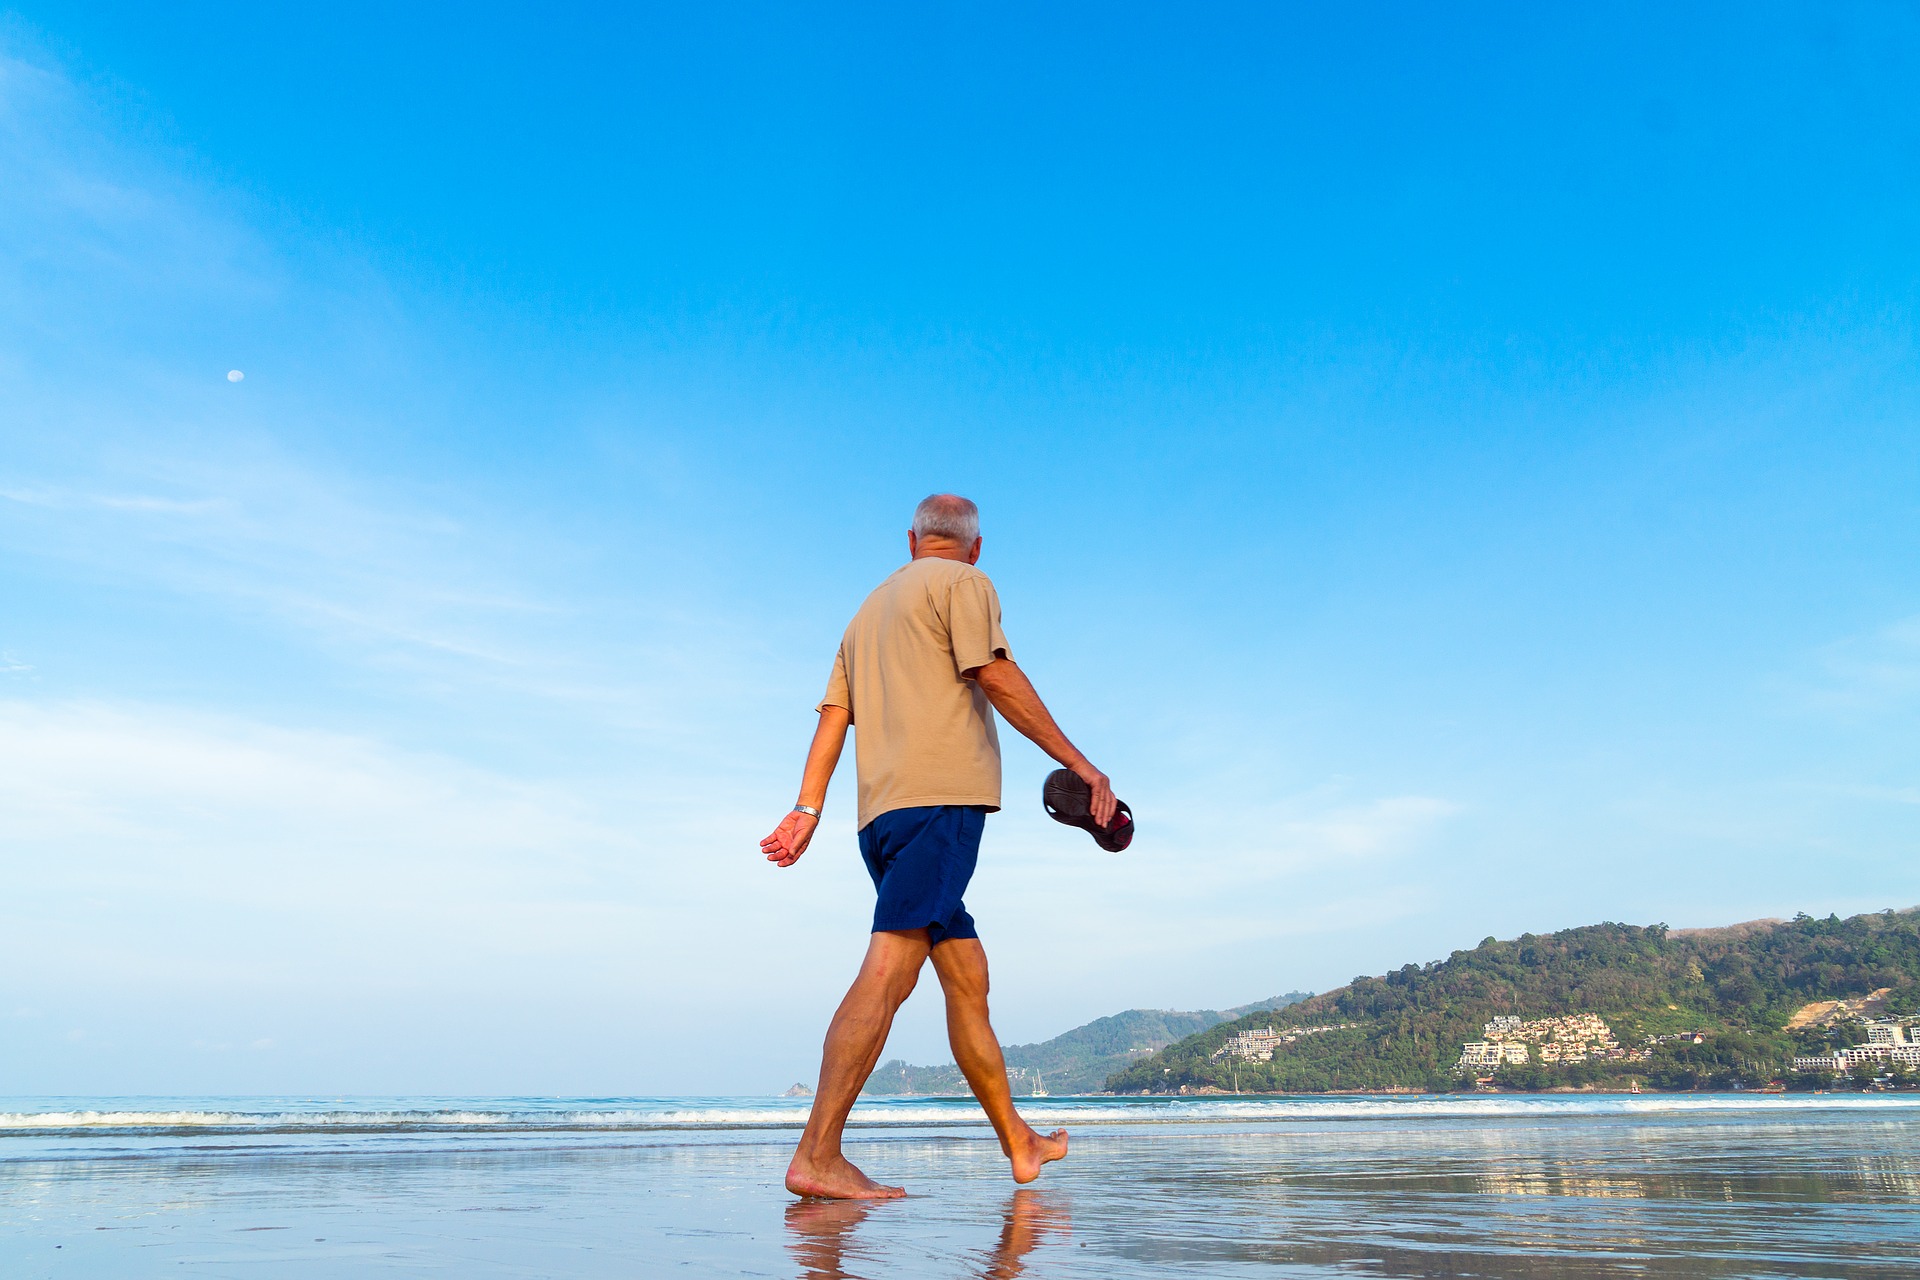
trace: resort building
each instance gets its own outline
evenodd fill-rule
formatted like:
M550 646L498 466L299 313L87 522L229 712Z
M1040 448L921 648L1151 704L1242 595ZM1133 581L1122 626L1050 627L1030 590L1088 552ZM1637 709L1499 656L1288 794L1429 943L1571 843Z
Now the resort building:
M1239 1032L1229 1039L1215 1052L1214 1057L1226 1056L1247 1060L1270 1061L1276 1048L1282 1043L1283 1036L1272 1028L1268 1028Z
M1302 1038L1331 1031L1348 1029L1355 1024L1344 1023L1317 1027L1275 1029L1271 1027L1241 1032L1229 1038L1211 1057L1217 1058L1228 1056L1247 1060L1270 1061L1275 1051Z
M1525 1065L1529 1060L1528 1049L1524 1043L1483 1041L1464 1043L1460 1058L1456 1064L1456 1071L1494 1069L1506 1064Z
M1920 1028L1911 1027L1895 1020L1868 1021L1865 1026L1869 1046L1885 1046L1890 1047L1920 1046Z
M1842 1050L1841 1054L1851 1065L1866 1062L1896 1063L1911 1068L1920 1067L1920 1045L1897 1046L1882 1044L1869 1044Z
M1546 1064L1566 1064L1598 1059L1643 1060L1646 1052L1623 1050L1604 1020L1593 1014L1575 1014L1557 1017L1529 1020L1514 1016L1498 1016L1484 1024L1485 1040L1477 1044L1518 1048L1521 1056L1492 1059L1493 1063L1528 1061L1525 1046L1530 1044L1539 1046L1539 1061ZM1491 1051L1470 1044L1464 1047L1460 1065L1462 1070L1469 1065L1469 1057L1492 1058Z
M1881 1042L1848 1047L1829 1055L1797 1056L1792 1060L1795 1071L1843 1074L1864 1063L1886 1066L1898 1065L1911 1069L1920 1069L1920 1043L1900 1044Z

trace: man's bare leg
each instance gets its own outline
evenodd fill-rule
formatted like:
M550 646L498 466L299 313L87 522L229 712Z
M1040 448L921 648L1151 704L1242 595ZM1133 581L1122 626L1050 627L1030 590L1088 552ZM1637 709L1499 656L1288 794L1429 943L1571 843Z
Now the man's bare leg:
M840 1149L844 1126L860 1090L879 1061L895 1012L911 993L929 953L928 932L923 930L873 933L861 970L837 1011L826 1036L820 1076L809 1119L786 1176L785 1186L796 1195L843 1199L895 1198L905 1194L904 1189L875 1183L845 1158Z
M993 1126L1010 1161L1015 1182L1028 1183L1036 1179L1045 1163L1065 1157L1068 1149L1068 1134L1064 1128L1043 1136L1019 1116L1012 1103L1002 1052L990 1024L988 1008L988 967L984 948L978 939L948 939L931 948L933 963L945 993L949 1036L956 1061Z

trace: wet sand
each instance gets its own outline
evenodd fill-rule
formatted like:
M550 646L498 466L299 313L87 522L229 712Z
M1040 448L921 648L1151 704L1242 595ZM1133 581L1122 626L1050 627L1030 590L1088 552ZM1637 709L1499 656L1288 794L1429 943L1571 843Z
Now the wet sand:
M877 1176L906 1183L910 1198L882 1204L795 1203L779 1186L792 1132L778 1129L577 1133L186 1135L40 1140L0 1159L0 1272L10 1277L344 1277L374 1274L479 1277L753 1276L810 1277L1480 1276L1485 1277L1910 1277L1920 1272L1920 1110L1569 1114L1542 1107L1537 1113L1369 1119L1080 1125L1071 1157L1030 1190L1013 1189L990 1134L979 1128L861 1130L848 1152Z

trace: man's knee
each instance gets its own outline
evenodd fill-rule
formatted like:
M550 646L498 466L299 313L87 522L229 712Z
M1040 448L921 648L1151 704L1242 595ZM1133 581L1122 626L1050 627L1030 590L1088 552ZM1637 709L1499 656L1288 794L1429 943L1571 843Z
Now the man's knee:
M917 986L921 966L916 965L909 969L897 970L889 975L888 990L893 1003L896 1008L908 999Z

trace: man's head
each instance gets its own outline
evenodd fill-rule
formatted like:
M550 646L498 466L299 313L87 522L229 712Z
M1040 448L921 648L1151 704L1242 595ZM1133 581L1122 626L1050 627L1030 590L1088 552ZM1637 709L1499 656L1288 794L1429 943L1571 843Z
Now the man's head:
M977 505L968 499L954 494L934 494L922 500L916 508L909 536L910 555L915 559L930 556L959 560L969 564L977 563L982 546Z

